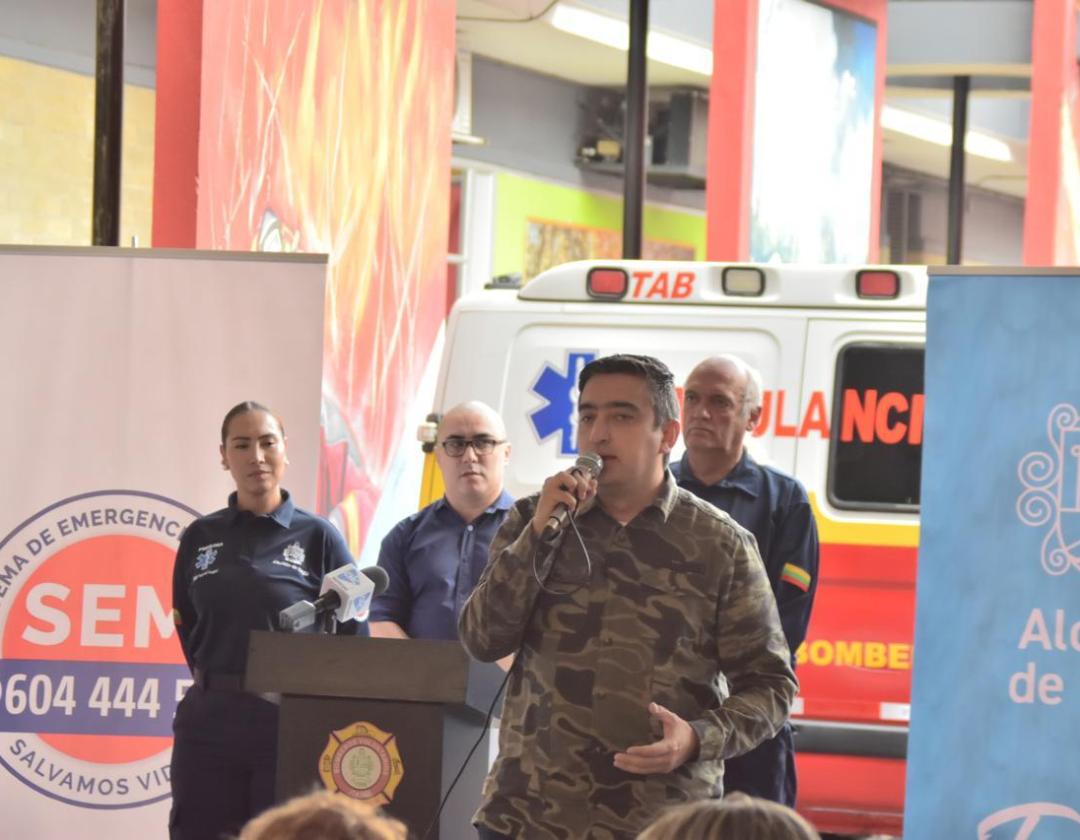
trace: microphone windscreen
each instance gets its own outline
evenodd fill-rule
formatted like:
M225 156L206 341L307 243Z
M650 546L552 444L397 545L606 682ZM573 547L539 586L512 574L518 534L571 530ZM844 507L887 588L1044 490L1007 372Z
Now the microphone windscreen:
M387 572L382 567L376 566L372 566L361 569L361 573L371 581L373 585L372 598L381 594L387 589L389 583L389 577Z
M579 455L575 463L574 469L578 470L589 477L594 478L598 477L603 467L603 460L599 454L591 452L587 452Z

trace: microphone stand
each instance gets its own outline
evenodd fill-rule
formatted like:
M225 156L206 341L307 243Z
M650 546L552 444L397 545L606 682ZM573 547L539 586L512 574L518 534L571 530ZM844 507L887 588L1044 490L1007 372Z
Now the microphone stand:
M331 635L335 633L337 624L335 616L335 612L331 610L325 613L318 618L317 632L326 635Z

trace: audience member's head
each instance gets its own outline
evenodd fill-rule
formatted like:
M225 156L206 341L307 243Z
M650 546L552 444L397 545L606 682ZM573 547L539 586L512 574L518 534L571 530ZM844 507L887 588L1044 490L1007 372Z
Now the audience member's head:
M238 840L406 840L407 834L406 826L396 820L382 816L370 804L339 794L322 791L294 798L265 812L248 822L240 833Z
M820 836L809 823L792 809L774 802L750 797L740 793L734 793L721 800L703 800L676 807L666 812L638 836L638 840L820 840Z

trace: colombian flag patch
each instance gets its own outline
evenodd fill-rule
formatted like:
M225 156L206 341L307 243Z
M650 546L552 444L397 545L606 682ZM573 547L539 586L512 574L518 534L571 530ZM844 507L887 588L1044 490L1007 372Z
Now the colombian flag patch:
M808 591L811 583L811 576L807 571L793 564L788 563L783 566L781 580L795 586L804 592Z

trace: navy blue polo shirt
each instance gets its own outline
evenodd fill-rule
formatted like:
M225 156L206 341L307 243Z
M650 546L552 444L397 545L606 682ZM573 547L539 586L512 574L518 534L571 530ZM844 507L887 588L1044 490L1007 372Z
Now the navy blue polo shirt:
M387 590L372 602L370 621L387 621L396 623L412 638L457 640L458 616L487 564L491 542L513 504L513 498L505 490L473 523L467 523L443 497L398 523L383 540L378 562L388 573L390 580Z
M774 591L784 632L793 655L805 638L818 577L819 546L815 521L805 489L797 479L772 467L759 464L744 450L740 460L726 477L711 485L705 486L691 472L687 452L671 469L679 485L732 516L734 520L754 534Z
M249 630L276 630L279 611L299 601L317 599L324 574L354 561L341 535L330 522L294 506L289 494L282 490L283 503L271 513L260 515L236 508L236 492L229 496L229 506L194 521L180 538L173 576L173 609L179 638L189 666L211 673L240 674L245 671ZM366 623L353 621L340 624L337 632L349 635L369 635Z

